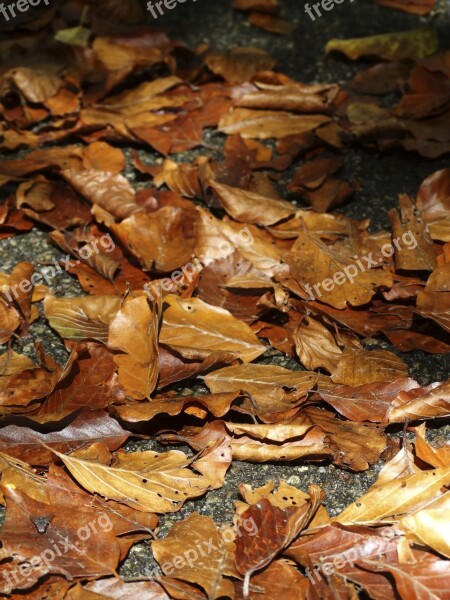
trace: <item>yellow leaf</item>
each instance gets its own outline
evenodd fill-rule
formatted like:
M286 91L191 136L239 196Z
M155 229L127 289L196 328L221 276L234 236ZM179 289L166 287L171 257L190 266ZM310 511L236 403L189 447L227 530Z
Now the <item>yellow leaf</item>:
M200 496L218 483L202 473L207 471L207 462L209 457L216 461L219 448L221 462L215 467L215 479L221 479L221 486L227 469L231 461L231 452L227 444L222 444L208 450L201 459L192 465L202 472L201 476L186 468L192 462L183 452L175 451L160 454L150 451L129 454L123 453L119 454L115 465L111 467L90 461L78 459L52 450L64 463L77 482L90 492L114 500L122 502L132 508L146 512L174 512L180 509L186 500Z
M450 559L450 522L448 517L450 509L450 492L447 492L420 511L405 517L399 522L399 526L407 532L413 533L422 542Z
M441 487L450 485L450 468L441 468L422 472L395 479L384 484L375 483L366 494L350 505L336 517L336 520L344 524L369 524L384 521L390 522L394 519L417 508L424 503L440 495Z
M415 29L412 30L344 40L340 39L333 39L328 42L326 46L326 52L338 51L343 53L349 58L355 60L362 56L372 55L387 60L419 59L430 55L437 51L438 45L437 33L432 29Z

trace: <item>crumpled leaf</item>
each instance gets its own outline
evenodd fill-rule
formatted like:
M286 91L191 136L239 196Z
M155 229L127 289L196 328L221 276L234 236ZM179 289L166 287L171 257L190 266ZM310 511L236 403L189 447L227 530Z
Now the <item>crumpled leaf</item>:
M417 312L422 315L435 321L447 331L450 331L450 292L448 287L448 283L450 274L450 261L442 266L438 266L429 277L425 289L420 291L417 296Z
M430 234L433 240L440 240L446 242L450 242L450 169L443 169L434 173L424 180L418 191L416 203L417 208L421 211L422 216L426 223Z
M159 311L156 306L150 307L148 300L145 296L136 297L128 296L109 324L108 347L120 350L125 354L118 354L114 355L114 361L119 367L118 376L127 396L136 399L148 398L155 388L158 377L158 347Z
M270 565L260 572L251 577L250 582L250 591L248 597L251 600L271 600L274 598L282 598L286 600L306 600L306 593L310 587L310 583L308 579L300 574L288 561L282 560L274 560ZM234 600L242 600L246 597L239 595L240 590L237 583L238 593Z
M393 237L404 239L405 235L411 237L411 232L413 232L416 247L401 247L396 249L395 257L397 269L417 271L423 270L432 271L436 266L436 251L426 225L419 210L414 204L411 198L403 194L400 197L400 216L394 208L389 213L393 230Z
M250 395L258 411L264 413L272 413L281 412L297 406L300 402L306 399L307 395L314 387L320 378L316 374L304 371L292 371L281 367L270 365L245 364L217 369L203 378L211 392L216 393L228 391L245 392Z
M310 501L299 508L293 507L282 509L272 505L267 499L263 499L256 504L251 506L241 515L241 519L252 519L256 524L257 533L251 536L249 532L245 532L236 540L236 567L241 574L245 575L244 586L244 597L248 589L251 575L269 564L275 556L291 543L300 532L306 526L317 510L325 496L321 489L317 486L310 486L309 491Z
M29 411L28 407L34 400L44 398L52 391L62 372L61 368L52 361L48 361L44 367L40 367L28 357L10 350L0 356L0 414L19 413Z
M450 384L450 380L440 384L436 383L429 386L423 390L419 389L420 396L414 389L410 394L400 394L399 401L389 410L388 417L390 423L403 422L407 419L412 420L448 416L450 412L450 401L449 396Z
M331 378L333 382L355 387L366 384L381 382L390 382L394 379L408 376L408 367L404 361L393 353L385 350L377 350L369 351L357 348L346 348L339 358L336 370L332 373Z
M393 282L391 273L382 268L374 268L362 271L354 261L337 252L325 244L315 235L304 229L299 235L291 250L288 260L292 276L305 288L312 298L319 300L339 309L345 309L347 305L360 306L369 302L378 287L390 288ZM349 266L354 276L346 277ZM332 280L335 275L337 280Z
M395 405L397 399L402 392L407 392L419 388L419 384L410 378L402 377L386 383L385 381L354 386L348 385L337 385L333 388L318 386L318 392L322 398L341 414L347 418L352 420L361 422L365 421L378 422L383 422L387 420L387 413L390 408Z
M165 573L180 580L200 586L206 592L209 599L214 600L220 597L234 597L233 588L231 581L223 579L227 549L225 544L214 523L209 517L193 512L184 520L173 525L167 537L161 540L155 540L152 544L153 555L164 571L164 565L169 564L171 569ZM178 568L179 561L175 561L178 556L186 557L182 566Z
M55 95L56 95L62 84L62 80L57 76L44 70L34 69L26 67L18 67L6 72L3 76L3 80L11 80L20 91L28 102L35 103L41 103Z
M320 367L334 373L337 367L343 351L338 342L328 328L317 319L310 316L302 320L294 334L294 339L296 352L302 363L308 369L314 370Z
M120 223L112 228L119 238L132 254L136 256L144 269L165 272L172 271L188 263L194 251L196 214L192 211L188 211L172 206L166 206L153 213L138 212L131 215Z

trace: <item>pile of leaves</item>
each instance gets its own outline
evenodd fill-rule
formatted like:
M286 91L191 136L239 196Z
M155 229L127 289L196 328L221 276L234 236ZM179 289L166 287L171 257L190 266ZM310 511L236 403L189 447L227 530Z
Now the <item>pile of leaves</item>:
M67 256L61 263L86 292L80 297L56 297L46 284L20 286L33 278L33 263L19 262L10 274L0 273L0 341L9 348L0 358L0 502L6 506L6 519L0 534L0 593L14 598L199 598L356 598L361 591L373 599L448 598L450 570L446 512L450 507L450 452L427 444L425 424L415 427L416 442L400 445L386 436L386 428L450 416L450 380L423 386L408 376L408 367L396 351L365 349L363 338L383 335L397 351L450 352L450 169L439 170L425 179L414 198L403 194L389 215L393 230L371 232L368 220L358 221L329 210L345 202L362 184L339 176L353 147L417 152L432 159L450 151L450 53L438 53L436 33L427 29L353 40L330 40L326 51L381 59L346 85L300 83L282 74L269 54L256 48L238 48L225 53L201 46L196 53L141 25L130 33L103 34L101 12L116 3L104 1L79 27L69 27L81 3L51 9L21 33L0 42L0 145L4 151L30 149L23 158L0 159L0 183L9 194L0 209L0 236L5 239L40 227ZM305 493L282 482L255 489L242 483L231 537L208 517L194 513L175 525L166 538L152 541L152 551L164 574L156 581L123 581L116 572L134 543L154 537L159 515L180 510L185 502L222 486L232 460L329 462L352 471L365 471L382 457L387 463L367 493L332 519L322 505L324 493L314 485ZM49 325L62 337L69 354L65 365L58 364L36 343L38 362L16 351L17 343L39 316L41 306ZM198 453L192 459L182 451L126 453L122 446L137 431L169 444L185 443ZM282 29L277 2L236 2L236 8L267 16ZM358 267L358 275L313 298L309 289L351 266ZM292 358L297 369L264 364L260 358L272 347ZM203 544L211 549L193 563L168 569L166 565ZM79 530L104 515L112 525L81 541ZM33 564L33 559L63 539L66 546L50 561ZM110 14L120 22L138 20L138 3ZM197 377L209 392L181 395L180 387ZM170 155L198 148L195 160L174 162ZM151 165L138 150L148 147L165 158ZM303 206L281 198L281 177ZM126 156L142 183L138 191L129 183ZM204 131L224 146L212 155L204 141ZM412 233L416 247L401 248L392 243ZM370 256L371 268L362 271L357 261ZM115 247L100 243L108 235ZM392 244L392 257L382 250Z

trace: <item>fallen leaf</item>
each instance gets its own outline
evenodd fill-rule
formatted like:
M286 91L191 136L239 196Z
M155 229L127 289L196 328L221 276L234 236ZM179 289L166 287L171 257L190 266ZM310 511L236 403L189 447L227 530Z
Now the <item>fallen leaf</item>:
M213 522L209 517L193 512L187 518L173 526L165 539L155 540L152 544L152 552L164 573L178 579L200 586L207 594L209 599L214 600L219 597L234 597L232 582L223 578L227 550L224 541ZM180 562L179 557L183 557Z
M202 353L203 355L219 351L233 353L247 363L264 353L265 347L252 332L249 326L235 318L227 311L217 307L211 306L196 298L188 300L182 300L170 294L165 300L169 304L163 314L163 321L160 333L160 342L167 345L187 358L194 358Z
M428 503L432 499L439 497L441 488L449 485L450 477L450 468L442 468L408 475L383 484L375 483L368 492L337 515L336 520L344 524L369 524L377 522L389 523Z
M195 468L199 461L193 463L181 452L175 451L159 454L149 451L130 454L120 454L112 467L67 456L52 449L53 453L62 460L76 480L86 489L92 493L98 494L108 499L119 501L134 509L146 512L174 512L179 510L187 499L200 496L215 483L208 477L197 474L186 468L190 463ZM222 481L231 460L231 452L222 450L221 472L216 470L216 478ZM203 460L214 453L214 448L203 455Z
M227 52L212 51L208 53L204 60L209 69L215 73L222 76L226 81L232 84L238 84L250 80L257 72L262 71L269 70L275 65L276 61L264 50L257 48L250 47L248 48L235 48Z
M415 29L413 30L384 34L345 40L333 39L328 42L326 46L326 52L338 51L342 52L349 58L355 60L363 56L375 56L382 59L388 60L419 59L430 55L436 52L438 46L436 32L432 29Z
M219 123L219 131L228 135L239 134L245 139L267 139L274 138L278 139L290 135L301 134L306 132L313 131L331 120L326 115L294 115L287 112L275 111L260 111L241 108L237 108L222 117Z
M121 307L109 323L109 329L108 346L124 353L114 355L114 361L118 366L118 378L127 396L136 399L148 398L155 388L158 377L158 347L159 311L157 306L151 307L146 297L142 296L135 298L128 296L124 301Z

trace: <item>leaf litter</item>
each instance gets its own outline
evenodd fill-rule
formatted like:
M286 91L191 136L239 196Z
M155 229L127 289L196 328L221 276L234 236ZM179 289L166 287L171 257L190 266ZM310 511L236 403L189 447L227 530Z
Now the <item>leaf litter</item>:
M3 67L0 84L0 184L10 191L0 211L0 236L5 239L39 227L67 256L60 264L78 281L85 295L59 298L30 262L17 263L10 274L0 273L1 342L9 347L0 357L0 503L7 509L0 535L0 595L13 598L145 598L162 600L192 598L450 598L448 511L450 507L450 450L427 442L427 423L450 416L450 380L423 386L410 377L407 365L395 351L365 349L363 337L384 335L397 351L450 352L450 169L437 170L424 180L415 197L403 195L389 215L392 229L372 232L368 220L354 220L336 211L365 181L341 179L340 173L355 146L381 151L413 151L431 160L450 152L450 73L448 52L439 52L435 31L425 29L346 40L329 40L325 50L355 59L369 56L378 62L345 84L308 84L286 77L269 53L257 48L187 50L162 32L141 27L141 4L102 0L87 15L58 9L58 26L41 16L31 25L32 35L18 32L14 44L0 42ZM172 526L165 538L158 538L158 516L182 510L183 503L224 485L232 461L333 463L340 468L362 473L381 459L385 463L372 487L332 519L323 505L325 493L315 484L305 493L281 480L256 488L242 481L233 524L217 523L195 511ZM36 344L37 363L15 349L41 310L69 352L65 365L59 365ZM247 15L250 24L280 36L292 30L277 0L234 0L233 8ZM128 582L117 573L133 545L149 538L160 574ZM138 435L167 444L185 444L198 454L177 450L126 453L124 442ZM380 5L426 15L435 3L379 0ZM295 362L297 369L264 364L260 359L269 347L280 350ZM144 183L137 192L126 177L124 146L133 147L132 163ZM207 128L227 139L222 155L211 155L203 140ZM179 394L179 384L196 379L205 386L203 393ZM134 149L149 148L165 158L148 166ZM174 162L172 155L194 148L201 154L190 163ZM397 425L410 432L401 445L386 435ZM106 34L99 20L107 14L118 31ZM7 154L22 148L30 151L19 160ZM279 181L280 172L288 179L283 195Z

